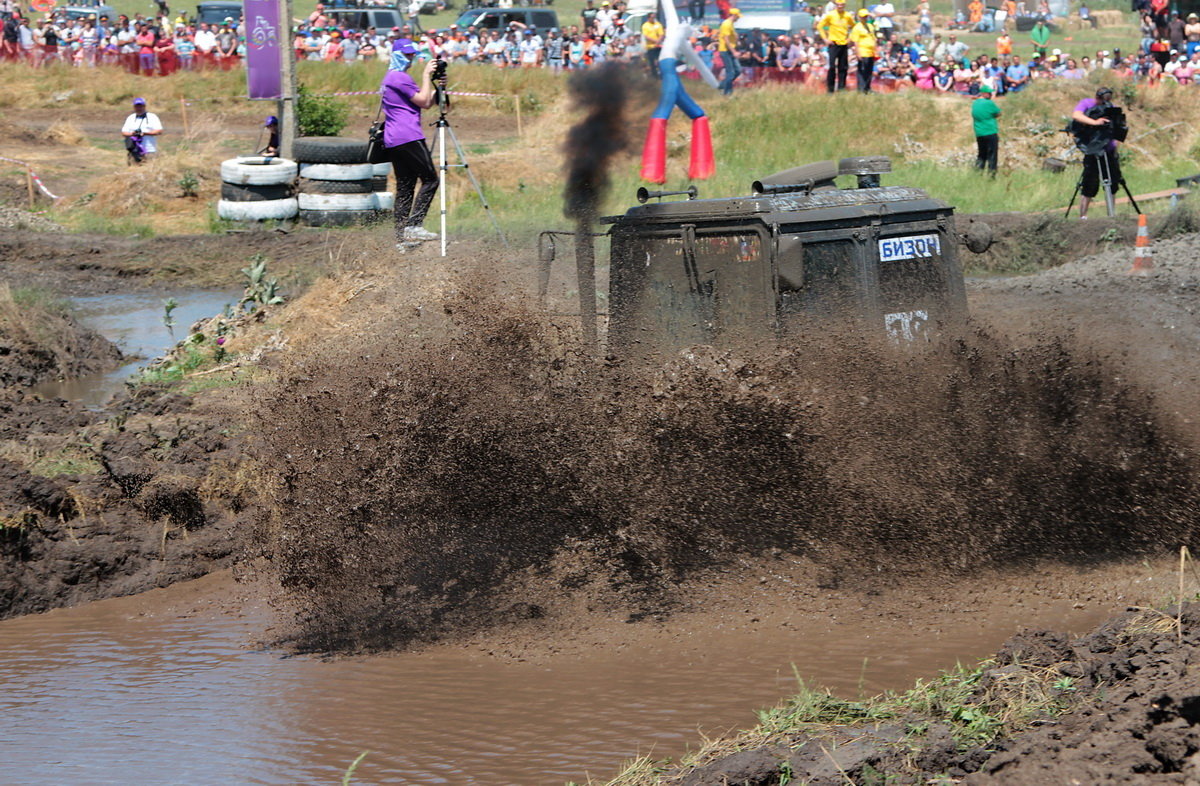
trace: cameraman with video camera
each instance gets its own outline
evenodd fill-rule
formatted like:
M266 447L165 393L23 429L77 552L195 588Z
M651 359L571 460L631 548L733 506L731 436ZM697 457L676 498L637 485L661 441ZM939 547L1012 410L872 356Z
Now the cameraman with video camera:
M432 107L438 101L434 81L438 71L445 68L444 62L432 59L426 64L420 86L406 73L418 51L411 39L398 39L394 44L387 72L381 85L382 109L385 117L384 147L393 167L396 183L394 211L396 236L398 247L416 242L434 240L440 237L422 226L438 188L438 176L421 125L421 110ZM419 180L421 185L419 192L415 189Z
M1085 98L1076 105L1072 114L1072 130L1078 149L1084 154L1081 186L1080 219L1086 219L1090 202L1098 194L1102 179L1106 179L1107 192L1113 192L1123 184L1116 144L1124 140L1127 132L1123 111L1111 103L1113 92L1109 87L1100 87L1093 98Z

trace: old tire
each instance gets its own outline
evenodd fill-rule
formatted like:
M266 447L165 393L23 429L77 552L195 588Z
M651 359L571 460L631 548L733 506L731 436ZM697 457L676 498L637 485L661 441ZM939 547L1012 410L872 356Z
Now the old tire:
M373 183L372 191L378 192L381 191L386 191L388 188L388 178L386 175L382 176L377 175L372 178L372 185Z
M289 184L296 177L298 169L296 162L281 158L247 157L240 159L230 159L222 162L220 169L222 182L236 185L250 185L261 186Z
M298 195L298 201L299 209L307 211L359 211L375 209L376 200L373 192L344 194L320 194L302 193Z
M298 210L298 204L295 198L277 200L240 202L221 199L218 203L218 216L223 219L237 221L255 221L285 219L296 217Z
M373 177L373 164L330 164L306 163L299 166L300 177L316 180L334 180L338 181L365 180Z
M239 185L223 182L221 186L221 199L234 202L244 202L267 201L286 199L291 196L291 186L286 184L261 186L255 185Z
M379 211L390 212L394 209L395 196L393 192L385 191L378 191L373 194L375 201L375 209Z
M306 194L354 194L371 193L375 191L373 179L345 181L317 180L301 177L299 181L298 192Z
M301 221L310 226L345 226L369 223L377 218L376 210L302 210L299 214Z
M320 164L358 164L367 162L367 141L358 139L343 137L299 137L294 140L292 152L297 162Z
M377 164L372 164L374 177L386 177L391 173L393 168L391 162L385 162Z

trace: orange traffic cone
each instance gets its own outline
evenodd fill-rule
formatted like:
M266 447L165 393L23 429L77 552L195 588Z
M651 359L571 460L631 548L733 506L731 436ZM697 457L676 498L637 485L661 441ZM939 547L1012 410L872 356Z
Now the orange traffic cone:
M1150 238L1148 232L1146 214L1138 214L1138 227L1135 245L1133 264L1130 274L1147 274L1154 268L1152 249L1150 245Z

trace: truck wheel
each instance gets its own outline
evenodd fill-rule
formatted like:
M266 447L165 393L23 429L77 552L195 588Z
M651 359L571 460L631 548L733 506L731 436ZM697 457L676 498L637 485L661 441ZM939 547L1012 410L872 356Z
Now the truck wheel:
M221 199L233 202L245 202L268 201L286 199L291 196L291 186L286 184L261 186L257 185L240 185L222 182L221 187Z
M385 191L378 191L373 194L375 201L375 209L382 212L391 212L394 208L395 196L393 192Z
M298 162L318 164L359 164L367 162L367 141L344 137L298 137L293 142L293 155Z
M378 177L386 177L391 174L393 168L391 162L383 162L385 163L374 164L372 165L373 169L373 176Z
M230 159L222 162L220 169L222 182L236 185L253 185L260 186L289 184L297 175L297 163L291 160L280 158L248 157L240 159Z
M318 180L333 180L344 181L369 179L374 176L373 165L369 164L328 164L306 163L299 166L299 171L302 178Z
M285 219L295 217L298 211L298 204L295 198L265 201L241 202L222 200L218 202L218 214L221 219L239 221L257 221L277 219Z
M374 186L374 179L352 180L343 181L333 180L318 180L300 177L298 187L299 193L308 194L356 194L371 193L377 190Z

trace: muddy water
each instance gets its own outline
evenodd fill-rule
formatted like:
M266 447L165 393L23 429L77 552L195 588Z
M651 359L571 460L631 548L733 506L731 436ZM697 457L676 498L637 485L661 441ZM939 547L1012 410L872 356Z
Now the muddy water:
M236 302L241 292L195 290L176 293L127 293L71 298L74 313L79 321L118 345L131 361L112 371L60 382L48 382L33 389L46 397L58 397L79 401L91 409L100 408L124 388L125 381L135 372L163 354L177 342L187 336L189 327L197 320L214 316L227 304ZM171 333L163 323L165 301L173 296L179 304L173 313L174 327Z
M251 642L270 636L271 614L253 604L211 601L231 584L220 575L152 593L0 622L0 780L16 783L333 783L360 752L370 751L355 774L358 783L553 784L611 775L626 758L642 753L677 756L695 741L698 726L710 731L753 723L753 708L773 703L795 686L793 671L844 694L901 687L961 660L983 657L1023 624L1083 630L1105 616L1111 606L1093 603L1084 611L1052 596L930 605L919 612L863 616L861 600L817 614L784 612L766 621L682 619L671 630L621 625L596 635L594 644L524 662L460 647L417 653L326 661L258 648Z

